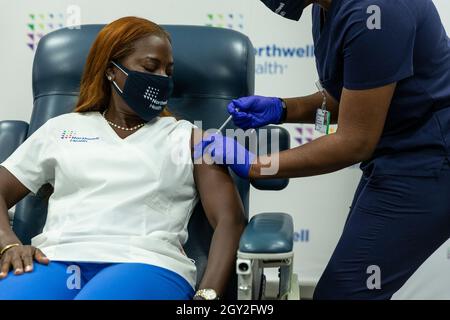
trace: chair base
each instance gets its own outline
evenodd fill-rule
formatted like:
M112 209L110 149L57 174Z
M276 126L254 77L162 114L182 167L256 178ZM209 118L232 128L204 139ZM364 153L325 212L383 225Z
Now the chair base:
M300 298L298 279L297 275L293 273L293 251L282 253L273 254L263 253L249 253L238 251L236 270L238 278L238 300L266 300L265 291L265 283L264 268L278 268L279 288L278 293L275 299L280 300L299 300Z

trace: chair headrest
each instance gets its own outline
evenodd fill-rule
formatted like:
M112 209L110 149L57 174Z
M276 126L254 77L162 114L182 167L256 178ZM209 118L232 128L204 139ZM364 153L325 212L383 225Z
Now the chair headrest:
M249 94L254 90L254 50L249 39L244 35L238 32L226 29L202 26L165 25L164 28L171 34L175 64L174 75L175 88L173 98L197 97L211 97L232 98ZM85 62L91 46L97 35L104 25L83 25L78 29L63 28L48 34L41 39L35 55L33 67L33 94L35 100L42 96L68 94L77 94Z

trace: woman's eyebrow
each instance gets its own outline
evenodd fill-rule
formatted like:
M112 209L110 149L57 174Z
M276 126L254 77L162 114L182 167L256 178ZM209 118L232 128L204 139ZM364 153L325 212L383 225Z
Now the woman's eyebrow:
M145 60L150 60L154 62L161 63L161 60L155 57L148 56L143 59ZM171 61L170 60L169 65L174 65L174 63L175 62Z

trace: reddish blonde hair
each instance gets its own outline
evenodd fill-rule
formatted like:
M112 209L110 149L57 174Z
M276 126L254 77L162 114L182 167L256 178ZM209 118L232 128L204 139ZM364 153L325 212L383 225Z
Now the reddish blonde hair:
M167 38L170 42L170 36L162 27L146 19L135 17L123 17L107 25L100 31L91 48L86 62L80 86L79 98L74 111L76 112L103 111L109 106L111 95L111 86L106 77L106 71L112 60L118 61L132 53L134 49L134 42L148 36L154 35ZM166 107L160 114L160 116L172 116Z

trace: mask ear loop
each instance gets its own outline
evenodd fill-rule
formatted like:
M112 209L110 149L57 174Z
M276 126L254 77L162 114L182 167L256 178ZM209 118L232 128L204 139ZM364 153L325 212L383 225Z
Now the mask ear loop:
M116 63L113 61L110 62L120 70L128 77L128 73L121 67ZM119 87L115 81L113 80L112 82L114 86L115 86L117 90L118 89L121 94L123 94L123 92Z
M112 82L113 84L120 93L123 94L123 92L119 87L115 81L113 80Z

